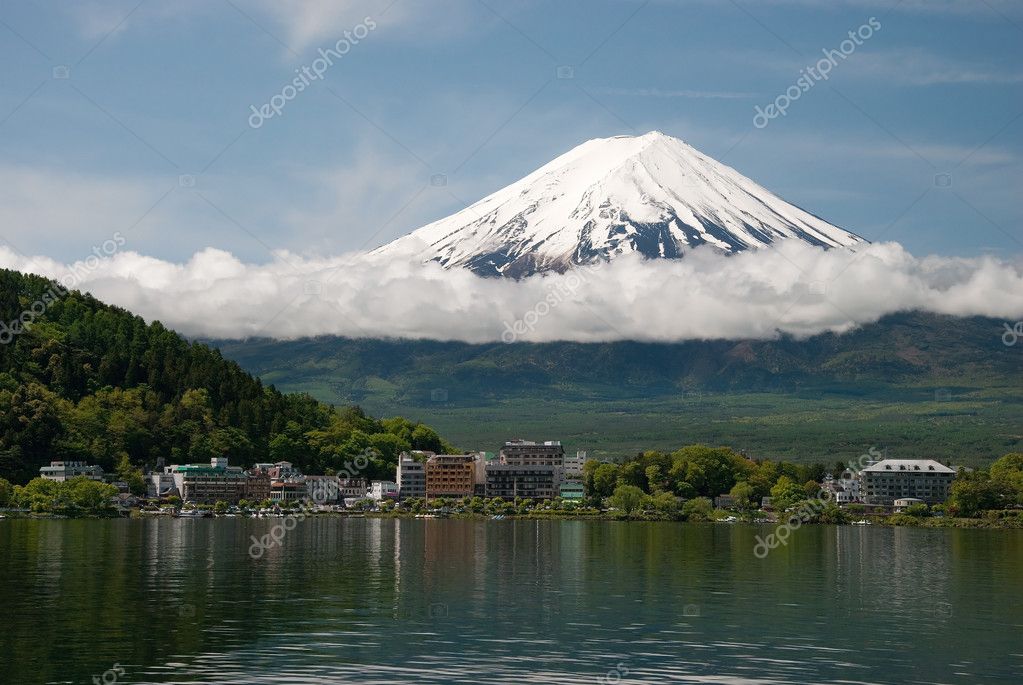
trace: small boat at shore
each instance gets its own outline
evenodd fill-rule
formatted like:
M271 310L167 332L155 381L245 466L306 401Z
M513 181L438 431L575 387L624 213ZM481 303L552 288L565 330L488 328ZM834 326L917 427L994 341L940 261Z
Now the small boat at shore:
M182 510L175 516L178 518L204 518L206 514L202 511L198 510Z

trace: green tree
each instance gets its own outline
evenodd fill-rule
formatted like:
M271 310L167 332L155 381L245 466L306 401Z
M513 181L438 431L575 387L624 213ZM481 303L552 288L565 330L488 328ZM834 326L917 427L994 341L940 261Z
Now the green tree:
M798 485L788 476L783 475L779 477L778 481L771 489L771 505L778 511L784 511L803 499L805 495L803 488Z
M729 493L738 509L745 511L752 510L758 508L755 499L755 491L752 485L744 480L735 484L731 489Z
M618 485L609 499L610 506L628 515L632 513L640 507L644 499L644 493L639 487L632 485Z
M678 513L679 509L678 499L671 492L660 492L652 497L652 504L655 509L660 512L672 516Z
M590 495L597 498L605 498L611 496L615 488L617 483L619 467L615 464L607 463L601 463L596 468L593 475L593 489Z
M135 495L141 496L146 494L146 486L144 476L141 470L133 466L130 459L126 453L122 455L117 467L117 475L119 479L127 483L130 492Z
M12 505L14 494L14 486L8 481L0 477L0 507L9 507Z
M699 497L684 502L681 510L684 517L689 521L707 521L712 517L713 511L713 503L709 498Z

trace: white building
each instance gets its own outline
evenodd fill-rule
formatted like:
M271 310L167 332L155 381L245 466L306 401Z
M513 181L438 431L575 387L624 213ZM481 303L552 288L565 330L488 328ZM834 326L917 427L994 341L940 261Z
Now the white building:
M838 504L845 504L861 502L861 494L860 481L857 475L847 468L837 480L831 474L827 474L821 484L822 489L830 495L832 500Z
M412 454L402 452L396 470L396 482L401 499L426 497L426 466L424 461L417 461Z
M44 466L39 469L40 477L47 480L62 482L75 477L85 477L91 480L103 481L103 469L99 466L88 465L83 461L51 461L49 466Z
M587 460L587 451L577 451L574 456L566 454L564 458L564 474L566 478L573 479L580 479L583 475L583 468Z
M372 481L368 495L369 498L377 502L387 499L396 500L399 495L398 485L390 481Z
M955 475L954 470L934 460L922 459L885 459L863 469L860 473L861 489L864 501L869 504L892 505L896 499L911 498L919 499L928 504L942 503L948 498L951 485Z

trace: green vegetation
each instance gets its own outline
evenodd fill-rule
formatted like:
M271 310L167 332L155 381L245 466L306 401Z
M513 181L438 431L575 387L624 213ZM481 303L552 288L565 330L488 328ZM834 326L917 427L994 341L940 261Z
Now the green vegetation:
M909 313L888 317L844 335L820 335L805 340L745 341L701 341L673 344L632 343L584 344L568 343L471 345L452 342L321 338L287 342L255 341L216 343L225 354L264 379L290 391L306 392L322 400L356 402L376 415L399 414L424 421L461 446L491 450L511 436L561 439L569 449L588 449L593 456L617 458L648 449L670 451L683 435L688 442L729 443L752 457L806 462L854 459L871 446L889 449L892 456L935 459L973 466L985 465L1002 453L1023 450L1023 390L1016 381L1023 371L1023 354L1000 343L1001 321Z
M62 482L36 478L24 486L12 486L0 478L0 506L25 508L38 513L51 513L69 516L85 516L108 515L113 513L112 498L119 494L116 487L82 477L78 477ZM2 495L6 490L7 496Z
M150 324L122 309L105 305L89 295L73 292L57 297L47 296L48 305L35 323L0 345L0 477L23 484L38 474L39 467L54 459L83 460L118 474L135 493L142 490L140 466L154 466L161 457L167 463L201 462L224 454L237 464L286 459L307 473L327 473L342 469L359 455L371 454L368 467L359 474L368 477L392 476L398 453L406 449L452 450L430 427L400 418L376 420L355 406L337 410L306 395L286 395L254 378L207 345L188 342L156 321ZM0 320L9 324L56 286L43 278L0 269Z
M946 510L950 515L971 518L985 512L1000 510L1015 506L1023 506L1023 453L1010 453L997 460L989 469L960 473L954 482Z
M650 450L620 463L600 463L592 459L583 466L583 481L587 496L597 499L612 497L620 486L631 486L646 494L653 495L668 493L688 500L697 497L711 498L726 493L739 496L736 504L741 508L758 508L763 497L778 497L784 506L803 499L817 491L809 492L795 483L811 481L815 484L823 478L827 467L821 464L808 465L749 459L726 447L713 448L703 445L690 445L668 454Z

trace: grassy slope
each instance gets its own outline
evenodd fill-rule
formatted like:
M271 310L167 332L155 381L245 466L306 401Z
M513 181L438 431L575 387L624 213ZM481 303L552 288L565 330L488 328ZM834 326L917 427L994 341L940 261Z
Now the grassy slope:
M284 343L263 341L217 343L226 355L284 390L302 390L326 401L359 403L374 414L399 414L423 420L463 447L493 449L507 437L563 438L569 447L613 455L654 448L667 449L697 441L732 445L756 455L815 461L853 458L873 446L888 447L893 455L937 457L976 465L1023 446L1023 349L1007 348L999 342L1000 322L987 319L957 319L920 314L903 314L843 336L825 335L802 341L733 342L713 341L666 345L640 344L465 345L459 343L317 339Z

